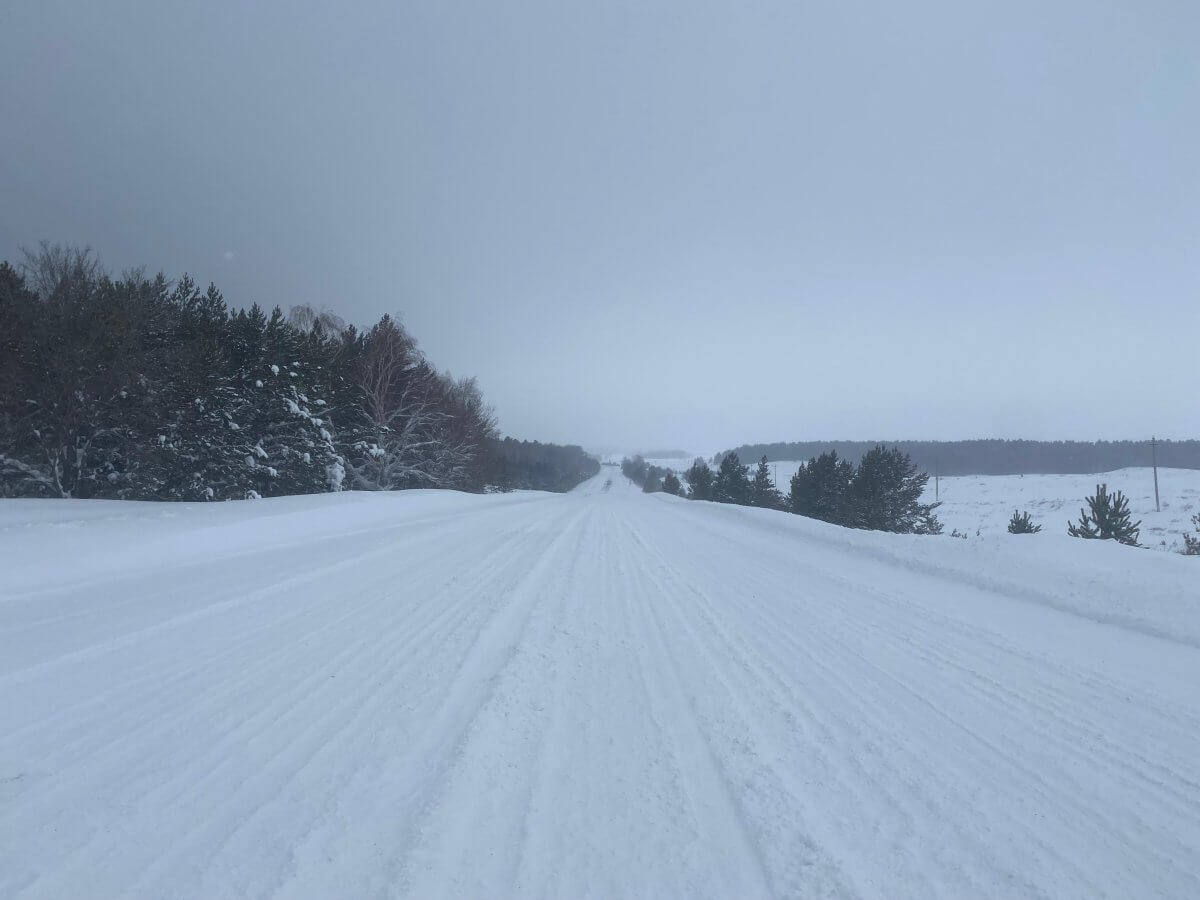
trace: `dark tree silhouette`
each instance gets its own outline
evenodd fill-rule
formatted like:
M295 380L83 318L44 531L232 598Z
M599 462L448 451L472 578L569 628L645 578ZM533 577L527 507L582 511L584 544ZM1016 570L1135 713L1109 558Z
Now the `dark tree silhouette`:
M785 507L782 495L776 488L771 477L767 459L764 455L758 464L751 484L750 497L751 505L762 508L773 509L781 509Z
M751 496L751 484L747 467L741 464L736 454L729 453L721 461L714 481L712 498L718 502L745 505L749 504Z
M695 500L712 500L715 480L715 476L712 470L703 459L696 459L691 466L684 474L684 479L688 485L688 498Z
M641 455L635 455L635 457L622 459L622 473L635 484L641 486L645 483L648 473L649 466Z
M938 504L922 504L921 498L929 476L918 469L908 456L897 448L888 449L881 445L874 448L864 456L851 482L849 492L853 513L853 525L860 528L901 533L938 534L942 527L933 513Z
M853 509L850 497L850 487L854 474L854 467L847 461L839 459L837 451L830 451L812 459L799 467L790 482L789 509L797 514L840 525L853 525Z
M682 494L682 486L680 481L674 471L668 470L662 480L662 492L677 496Z
M176 281L134 270L112 279L89 250L44 244L18 267L0 263L0 496L103 497L123 499L218 500L360 488L450 487L477 491L499 484L566 490L598 471L598 463L576 448L539 447L526 453L498 440L495 418L475 380L437 372L399 322L387 316L364 334L332 314L301 305L285 316L280 308L231 310L215 285L203 292L187 274Z

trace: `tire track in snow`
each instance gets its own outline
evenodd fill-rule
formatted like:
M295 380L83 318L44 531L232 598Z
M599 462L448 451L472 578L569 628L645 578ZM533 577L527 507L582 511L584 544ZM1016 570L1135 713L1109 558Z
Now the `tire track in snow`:
M844 700L861 711L861 715L888 718L888 710L897 705L922 719L917 711L928 710L935 731L941 722L952 730L943 732L943 738L953 740L956 730L968 740L963 756L976 759L982 754L990 756L994 767L1011 770L1016 780L1037 788L1039 798L1059 808L1062 819L1092 822L1093 839L1115 848L1128 845L1134 839L1129 830L1130 821L1139 830L1139 822L1129 819L1134 809L1128 805L1123 811L1124 821L1120 823L1095 804L1103 795L1085 789L1074 777L1072 768L1059 767L1052 780L1046 777L1042 768L1024 764L1021 755L1007 752L1005 735L1016 727L1036 736L1040 717L1029 715L1038 705L1004 701L1013 718L1011 728L998 728L993 721L1003 721L1004 710L995 708L992 698L978 691L976 669L970 669L971 678L957 682L953 693L942 692L939 698L943 703L973 693L975 699L962 704L960 715L949 714L933 704L907 678L899 677L870 658L862 657L858 669L872 672L870 692L862 692L864 678L855 677L855 690ZM927 658L937 663L929 670L935 682L953 671L944 658L929 654L921 644L891 639L874 643L874 656L885 646L895 646L893 653L903 656L905 664L899 671L910 672L912 658ZM1115 768L1103 765L1087 741L1080 738L1044 741L1057 744L1078 762L1087 762L1084 771L1102 768L1118 775L1136 769L1130 762ZM908 694L909 703L863 705L859 698L869 693L873 698L889 694L889 682ZM854 621L854 632L871 631L888 620L895 610L888 609ZM847 659L856 653L861 640L838 638L838 629L825 626L825 633L840 643ZM1160 866L1170 866L1173 854L1159 855L1157 863L1148 864L1141 877L1145 881L1155 882ZM1157 837L1155 844L1176 844L1176 853L1187 855L1193 851L1174 838L1168 827ZM1049 734L1062 730L1070 724L1051 711L1043 721ZM1085 881L1090 877L1086 870L1062 857L1058 864L1068 868L1075 866L1079 878ZM1007 660L1004 667L1010 678L1020 681L1020 672ZM1053 845L1042 841L1040 850L1046 856L1059 856ZM1013 813L1013 830L1019 830L1027 811ZM844 691L848 684L837 668L829 668L830 677L839 679ZM764 627L763 633L786 635L775 623ZM992 706L986 720L975 712L977 705ZM903 768L907 771L918 771L920 762L915 757ZM855 600L873 596L874 592L860 590ZM1094 800L1091 805L1077 799L1090 794ZM1164 809L1156 805L1155 814L1161 818ZM896 729L903 723L892 716ZM1097 882L1095 892L1103 889Z
M740 694L734 683L739 670L748 668L747 658L728 645L722 655L714 655L707 645L707 637L723 634L724 629L711 618L701 630L692 621L696 610L684 605L683 598L695 599L695 592L651 546L633 523L627 523L629 534L650 561L642 571L665 608L669 608L674 627L659 626L660 632L673 634L676 646L692 655L685 679L692 687L689 697L692 713L717 764L736 775L740 802L754 825L752 829L767 871L771 872L778 897L850 897L859 893L853 882L821 844L804 814L788 770L763 733L760 723L745 714L760 704L756 692ZM716 716L700 712L701 697L709 709L716 709Z
M853 768L838 781L855 787L856 802L869 807L872 794L877 808L880 798L903 820L914 821L911 810L924 806L923 813L938 822L971 805L969 797L961 797L951 805L926 806L931 795L926 784L937 781L938 773L928 770L921 758L899 746L888 746L886 756L868 735L876 731L882 734L903 734L905 722L929 703L917 697L918 707L903 702L903 696L882 704L879 699L887 696L887 673L861 652L861 641L840 639L834 620L822 620L811 628L792 629L771 618L754 629L753 634L769 643L786 643L816 663L827 653L813 653L814 646L789 638L790 633L822 635L821 649L836 649L839 655L819 665L824 679L814 685L827 700L819 714L830 723L840 722L836 757ZM938 859L932 870L945 873L993 868L997 879L1007 870L997 867L982 847L968 869L947 859ZM771 682L764 677L762 648L746 655L746 669L754 673L746 679L752 691ZM963 850L952 831L942 841L921 835L927 843ZM710 620L702 633L712 636L728 635L728 630ZM982 892L983 884L961 885L950 893ZM728 610L738 600L736 595L724 598L723 609ZM737 656L737 650L727 647L717 652L717 656ZM743 613L759 608L760 604L744 603L739 607ZM839 609L841 604L854 604L849 594L829 609ZM979 747L971 745L965 758L978 758ZM1038 851L1056 857L1053 847L1042 844ZM1089 878L1086 870L1076 867L1075 876L1085 881ZM779 596L779 589L767 587L765 596ZM1034 894L1037 890L1028 883L1020 893ZM864 753L871 762L869 771L859 759ZM864 681L863 673L877 672L878 677ZM1021 831L1021 822L1014 818L1012 831ZM1068 861L1060 857L1055 865L1072 867ZM1001 755L996 756L1001 765L1012 763ZM901 786L904 790L903 799L893 791ZM959 729L961 723L940 717ZM863 700L868 694L876 699L872 704ZM878 853L872 838L870 853ZM742 597L756 597L748 589Z
M369 549L361 547L362 532L352 531L319 541L320 552L336 560L315 567L311 558L313 542L288 542L264 551L248 551L198 563L176 561L170 574L180 584L200 577L217 594L198 608L190 604L177 612L158 617L150 624L123 630L120 614L126 607L136 607L144 622L147 586L154 585L161 591L162 573L158 570L108 573L79 584L72 584L32 595L15 594L5 598L0 606L10 623L0 628L0 639L24 643L38 631L51 631L57 635L89 634L97 625L113 629L109 640L97 641L90 635L88 644L49 658L39 658L36 664L21 667L18 656L4 661L15 667L0 672L0 684L41 672L56 665L93 657L214 615L224 615L235 607L251 603L286 586L298 594L304 587L336 571L362 567L395 553L397 532L420 531L417 540L434 547L461 526L460 520L466 514L462 511L413 520L378 530ZM89 598L79 611L47 615L39 619L18 618L12 608L36 600L37 608L54 607L54 600L74 595ZM227 565L238 559L255 563L250 572ZM476 514L481 517L498 512L490 510ZM282 580L279 571L289 573Z
M559 546L570 542L585 510L567 501L555 506L556 516L544 518L526 539L534 554L531 565L499 590L505 601L492 615L451 677L435 711L414 738L414 743L396 754L376 759L370 769L361 770L338 798L339 811L329 818L337 827L317 829L296 850L297 869L280 888L285 897L298 890L332 895L346 892L346 872L359 872L364 879L351 892L359 896L391 895L404 880L404 866L417 836L418 824L443 787L442 783L463 752L463 743L481 710L493 695L501 674L517 654L534 613L546 600L536 588L550 575ZM543 533L550 538L544 545L536 542ZM380 833L380 822L391 823Z
M201 692L190 699L186 690L179 696L174 686L163 694L176 700L166 715L148 715L144 699L132 705L137 727L120 731L117 739L102 747L79 748L88 763L73 772L74 784L60 781L54 788L64 797L90 783L105 783L105 792L120 793L122 803L143 811L123 822L126 831L152 824L162 828L180 817L186 829L186 806L178 807L179 802L202 794L205 783L218 775L221 767L244 760L254 737L278 726L286 715L301 725L312 704L312 690L324 686L330 669L340 669L364 648L361 637L343 646L330 642L340 633L370 635L383 672L389 669L382 654L396 654L402 661L407 650L404 641L388 644L371 620L390 618L379 603L396 576L376 572L365 582L362 599L345 609L344 600L332 603L335 593L320 592L305 614L274 621L303 622L315 612L337 611L334 619L318 617L302 641L323 639L317 647L337 648L334 655L318 656L297 668L295 657L305 633L279 641L269 653L259 655L248 668L231 665L224 647L220 648L222 664L206 667L222 674L215 683L201 685ZM163 782L159 772L121 772L117 767L137 748L154 747L158 735L167 735L190 724L215 720L223 708L246 709L248 700L228 696L231 690L261 681L265 686L257 692L267 701L249 719L227 717L224 729L214 734L199 735L202 754L184 756L185 767ZM470 590L457 590L455 574L425 605L432 623L454 617L478 600ZM485 565L493 560L500 569L509 547L527 542L520 532L510 535L492 554L484 557L476 583L482 586L496 576L498 570ZM434 635L421 629L421 616L395 618L395 634L418 628L410 643L429 642ZM61 874L67 874L71 857L87 858L94 848L87 843L74 851L59 868ZM530 557L514 554L509 565L517 569ZM242 642L250 652L261 644L261 636ZM137 780L154 787L154 794L138 793ZM111 845L116 839L106 831L93 837ZM169 797L163 793L176 784L185 794ZM64 806L62 825L70 827L71 810ZM441 608L435 603L439 595L455 601ZM445 580L434 568L431 586ZM268 628L264 633L280 637L278 631ZM185 671L191 664L186 658L180 662ZM81 731L81 741L88 738L87 728ZM301 675L298 682L290 676L296 671ZM220 819L221 827L228 827L228 819ZM279 742L268 736L268 744Z
M527 838L533 786L546 747L552 704L548 698L558 681L558 661L554 648L590 523L590 512L585 508L567 525L539 563L543 570L522 583L520 590L537 596L536 604L506 660L492 677L490 688L462 735L451 764L422 804L414 830L418 836L397 856L397 894L422 898L443 889L464 896L514 896ZM503 852L480 856L477 847L503 848Z
M669 733L680 771L686 779L685 787L705 828L718 829L716 844L732 851L734 858L721 861L732 868L732 886L741 897L776 896L771 876L760 854L756 835L747 824L737 791L731 784L725 768L714 752L711 740L699 723L695 706L684 686L672 646L681 637L677 631L665 629L658 605L665 597L662 592L650 592L645 589L647 583L658 585L645 558L645 548L631 528L626 533L626 544L630 543L629 534L634 536L634 547L641 558L632 566L628 580L634 595L635 614L640 615L642 630L647 639L639 654L644 683L659 728Z
M302 699L276 714L266 725L249 730L256 736L285 724L293 736L288 745L260 763L268 769L282 759L284 772L268 781L261 802L242 822L232 827L226 824L224 838L207 852L215 859L246 830L277 814L266 805L274 796L289 794L292 785L304 779L311 768L323 758L335 769L338 760L352 758L355 742L363 740L365 730L396 706L404 685L434 652L449 650L448 638L463 625L473 629L473 611L465 599L475 596L475 589L504 569L497 564L507 557L507 567L517 566L521 558L510 553L520 534L485 556L479 565L457 573L419 608L434 614L398 621L392 635L376 632L369 643L360 642L323 669L334 668L341 682L360 683L367 688L329 705L325 711L314 716L306 715L311 705L305 690L297 690ZM203 851L189 849L186 838L175 845L170 856L159 858L147 873L147 879L171 869L172 857L194 858ZM341 771L340 780L324 782L326 791L348 781L354 771ZM189 796L203 791L203 780L189 786ZM439 598L457 596L462 599L439 607ZM262 839L265 826L249 839ZM304 755L296 756L296 745L304 746ZM372 679L372 672L383 672L381 680ZM275 882L282 883L285 876L280 873ZM467 572L478 577L467 580ZM245 788L237 787L239 797ZM378 609L378 599L371 606ZM321 684L320 674L314 681Z
M795 561L791 566L746 565L743 584L721 597L720 612L703 591L696 590L708 610L707 622L698 632L704 639L721 640L742 630L756 641L756 649L751 651L728 642L714 653L714 659L743 659L742 666L725 666L726 673L736 673L740 667L748 672L745 682L751 692L788 682L764 666L766 660L782 658L778 652L763 653L772 644L789 647L785 655L793 659L815 661L834 653L821 667L823 681L816 684L817 694L829 698L821 714L831 723L841 720L846 737L836 756L854 760L854 742L877 727L881 734L905 735L906 717L916 716L908 725L925 719L942 738L953 735L954 731L946 732L940 721L955 729L963 727L959 720L941 713L875 660L881 648L863 637L874 628L903 633L896 608L885 613L874 609L866 617L857 619L845 612L861 605L862 585L857 594L849 589L818 600L825 579ZM1043 797L1059 797L1056 816L1063 824L1109 818L1105 810L1113 808L1111 799L1094 793L1090 804L1076 803L1075 792L1048 783L1038 770L1022 765L1019 755L1015 758L1010 749L994 742L981 743L977 729L967 728L964 733L971 743L964 747L963 759L978 760L984 744L994 766L1011 771L1016 780L1038 785ZM870 749L873 766L884 778L875 780L887 795L886 785L901 786L915 773L925 772L925 776L905 789L906 800L901 803L896 796L889 802L898 809L920 807L938 794L929 790L930 784L940 784L945 790L944 772L931 770L919 754L920 736L904 741L911 746L912 754L902 746ZM1114 850L1142 844L1148 850L1155 845L1174 842L1182 857L1175 861L1150 851L1136 885L1176 883L1190 870L1182 861L1196 854L1195 827L1186 825L1186 819L1179 819L1179 837L1174 839L1164 822L1158 822L1158 833L1151 836L1152 842L1141 841L1125 828L1118 830L1106 825L1106 838L1097 833L1091 839L1109 843ZM1088 868L1082 868L1077 841L1065 842L1059 832L1052 843L1038 842L1037 852L1044 856L1043 864L1050 868L1072 871L1078 883L1091 884L1090 893L1097 895L1122 893L1111 882L1094 881ZM732 560L715 551L694 556L701 568L689 571L685 579L711 585L721 583L720 573L729 571ZM1028 868L1029 858L1017 856L1005 861L991 858L994 845L979 845L973 866L993 869L998 880L991 882L993 891L1006 873L1016 873ZM930 807L922 815L938 822L959 820L964 810L972 809L972 796L960 793L952 806ZM962 684L947 679L946 666L931 669L923 687L938 686L943 698L966 699ZM1014 810L1011 819L999 833L1011 839L1029 831L1028 810L1019 814ZM896 663L905 663L897 671L911 672L911 665L900 656L919 656L924 652L919 643L910 644L904 651L904 640L891 642L898 650L890 651ZM804 708L795 702L796 690L790 689L785 692L791 699L776 702L782 716ZM801 626L794 621L778 618L778 613L785 609L805 612L810 620ZM979 785L979 772L965 771L950 783ZM946 873L955 870L951 860L941 859L928 870ZM864 772L858 771L847 781L865 786L873 782ZM965 849L959 836L950 831L947 846ZM1059 778L1070 784L1070 771L1052 762L1050 768L1060 768ZM1137 762L1126 759L1126 766L1112 768L1114 773L1136 769ZM731 630L720 622L732 616L739 622L738 629ZM989 801L993 808L1004 808L1006 798L993 797ZM736 704L740 709L746 704L753 708L753 692ZM1024 723L1014 720L1012 726L1018 734L1030 717L1027 709ZM686 534L681 525L673 532L658 528L656 534ZM987 822L977 834L998 833ZM1038 892L1028 881L1021 893L1029 895ZM920 837L925 843L937 845L939 841L926 834ZM1060 683L1066 684L1063 672L1050 673ZM818 615L814 620L811 614L818 611L841 613L837 615ZM1161 818L1165 807L1154 806L1156 816ZM1012 715L1022 714L1019 705L1013 705ZM785 600L798 594L809 600ZM978 696L972 703L988 702L986 697ZM782 580L789 567L793 573L786 581ZM897 594L890 595L892 607L896 605ZM896 695L896 687L903 689L906 695ZM1058 721L1056 727L1060 729L1068 723ZM1127 806L1122 812L1127 816L1131 808ZM967 684L968 694L975 689ZM854 719L846 719L847 710ZM776 732L787 735L785 728ZM987 884L977 887L986 891ZM1191 783L1184 777L1184 786ZM739 562L749 562L745 556Z

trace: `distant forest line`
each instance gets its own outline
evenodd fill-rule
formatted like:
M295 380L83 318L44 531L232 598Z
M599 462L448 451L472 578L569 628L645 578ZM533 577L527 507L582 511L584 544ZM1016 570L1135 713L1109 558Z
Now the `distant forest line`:
M638 455L647 459L684 459L691 460L694 456L687 451L679 449L652 449L650 450L640 451Z
M808 460L833 449L844 459L857 464L865 454L880 443L898 447L924 471L941 476L1039 474L1092 474L1130 467L1150 466L1153 462L1151 441L1050 441L983 439L956 441L807 441L746 444L732 450L742 459L759 459L764 456L770 461ZM1160 439L1154 452L1160 467L1200 469L1200 440L1169 441Z

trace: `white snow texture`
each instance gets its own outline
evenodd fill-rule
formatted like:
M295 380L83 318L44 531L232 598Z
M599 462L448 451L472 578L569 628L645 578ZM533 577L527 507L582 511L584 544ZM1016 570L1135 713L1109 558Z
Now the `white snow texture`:
M1059 536L924 538L852 532L785 514L640 494L611 466L571 494L466 495L450 492L352 493L206 505L20 500L0 501L0 897L639 897L1184 898L1200 896L1200 560Z

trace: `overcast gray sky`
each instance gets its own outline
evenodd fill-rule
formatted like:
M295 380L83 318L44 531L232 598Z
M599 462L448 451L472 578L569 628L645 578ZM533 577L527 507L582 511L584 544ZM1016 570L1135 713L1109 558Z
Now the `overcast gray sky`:
M92 245L113 270L139 263L216 282L233 304L322 304L360 324L397 310L438 366L479 377L508 434L609 447L670 445L706 452L755 439L1200 436L1200 2L1172 2L695 2L231 2L15 0L0 6L0 258L45 238Z

